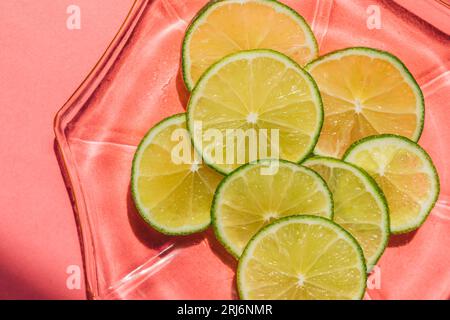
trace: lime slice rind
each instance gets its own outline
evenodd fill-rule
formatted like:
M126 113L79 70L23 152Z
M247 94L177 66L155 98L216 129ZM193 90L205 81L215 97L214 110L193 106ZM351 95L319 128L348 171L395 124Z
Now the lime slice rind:
M328 196L328 202L326 208L327 214L326 219L333 219L334 205L332 199L332 195L325 181L321 176L309 168L284 160L276 160L264 159L255 162L249 163L240 167L235 170L221 181L216 190L213 200L211 210L211 216L212 224L216 237L228 252L237 259L241 256L240 249L235 247L226 236L219 218L218 211L218 206L224 190L227 186L228 183L239 176L245 174L245 171L255 166L260 165L268 166L273 161L278 161L282 165L286 165L306 173L313 177L318 182L318 186L322 189L319 190Z
M423 92L414 77L404 63L396 56L388 52L382 50L366 47L349 47L326 54L309 63L305 66L305 70L311 73L314 68L322 62L333 60L338 60L345 56L358 55L363 55L388 61L395 66L414 93L416 98L416 104L417 126L413 135L408 138L415 142L419 140L423 132L425 117L425 104ZM314 154L320 156L329 156L329 153L321 151L319 146L315 147ZM393 133L388 133L380 132L380 134L395 134Z
M201 77L192 92L187 107L187 127L191 135L193 145L196 151L201 154L204 162L209 166L221 174L226 175L230 174L234 170L227 170L216 164L214 160L204 154L199 146L203 144L194 132L194 123L193 116L194 108L201 93L209 78L213 76L224 66L235 61L246 59L254 59L259 57L264 58L271 58L283 63L287 69L292 69L302 76L309 86L309 90L312 94L312 98L315 105L318 119L315 130L311 134L311 140L307 149L294 160L288 159L292 162L300 163L313 152L320 135L323 126L324 116L323 105L318 86L310 74L303 69L293 60L281 53L270 49L254 49L240 52L228 55L208 68L206 72Z
M378 248L371 257L366 257L368 273L370 272L379 260L384 252L389 242L390 230L390 224L389 211L386 199L381 189L373 178L368 173L354 165L331 157L325 157L317 156L308 159L302 163L304 166L311 167L315 165L324 165L331 168L338 168L350 171L359 178L366 188L370 193L380 209L382 221L379 228L382 230L382 241L379 243ZM339 224L339 222L335 221L337 215L336 210L333 220Z
M326 225L334 230L344 239L348 241L358 255L358 265L361 273L360 290L352 299L355 300L361 300L364 296L367 285L367 270L363 251L356 239L347 231L337 224L330 220L322 217L305 215L295 215L277 220L261 229L257 234L252 237L239 260L237 271L237 286L239 297L243 300L247 300L249 299L246 293L244 274L244 270L247 266L248 261L250 260L257 244L258 240L274 232L276 228L280 228L290 223L301 223Z
M409 151L411 151L424 160L424 164L423 168L430 178L431 184L431 192L433 196L429 198L427 202L421 204L421 213L415 221L411 221L408 225L405 225L400 228L396 228L392 226L392 216L391 219L391 234L404 234L416 230L423 225L434 207L439 197L440 189L440 183L439 176L431 158L427 152L418 144L405 137L391 134L383 134L381 135L369 136L354 143L345 153L343 157L344 161L353 163L353 157L358 150L368 149L371 144L375 145L378 143L385 143L389 140L395 140L395 143L400 145Z
M202 23L207 17L210 12L228 3L237 3L242 4L245 2L241 0L214 0L205 5L197 14L189 25L184 37L182 45L182 74L185 85L188 90L192 91L196 84L192 79L190 73L191 60L189 54L189 46L193 33ZM309 46L313 51L312 55L313 59L318 56L319 51L317 41L312 30L304 18L297 12L288 6L275 0L245 0L249 2L265 3L274 7L276 11L283 12L296 21L301 27L304 32ZM249 48L246 50L255 49L264 49L262 48Z

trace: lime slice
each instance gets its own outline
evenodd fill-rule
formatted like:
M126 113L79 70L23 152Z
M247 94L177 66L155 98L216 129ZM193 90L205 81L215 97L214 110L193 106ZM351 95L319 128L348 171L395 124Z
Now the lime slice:
M210 208L215 189L223 177L210 168L199 163L198 159L191 145L188 133L186 129L186 114L179 114L164 120L152 128L139 145L134 158L132 170L131 185L133 199L140 214L144 220L161 233L172 235L179 235L195 233L206 229L210 223ZM180 142L172 138L178 132L185 136L183 142L188 143L189 159L178 159L175 151Z
M331 221L323 218L310 216L294 216L279 220L260 231L250 242L246 248L239 262L237 276L238 291L242 299L261 300L356 300L363 297L366 286L366 268L362 250L354 238L345 230Z
M218 188L214 197L212 209L212 217L214 229L217 237L230 253L238 258L250 239L263 227L275 220L287 216L303 214L320 216L328 218L332 218L333 204L331 194L322 178L315 172L305 167L285 161L269 160L262 160L243 166L225 178Z
M200 11L187 30L183 44L182 63L184 80L187 88L191 91L203 73L213 64L230 54L245 50L258 49L272 49L283 53L290 57L302 66L316 58L318 51L316 40L310 28L303 18L296 11L277 1L267 0L227 0L225 1L212 1Z
M380 135L366 138L352 145L345 155L344 160L354 164L368 172L378 183L387 199L390 215L391 233L405 233L416 229L421 226L436 202L439 194L439 177L429 155L417 144L403 137L391 135Z
M393 134L405 136L417 142L423 129L424 115L424 101L421 89L408 70L399 59L388 53L368 48L349 48L326 55L309 64L306 68L317 82L323 99L325 114L324 126L319 140L315 150L315 154L340 158L352 143L365 137L380 134Z
M280 53L268 50L254 50L239 53L226 57L208 70L199 82L192 94L188 106L188 126L195 147L202 155L205 162L220 172L226 174L243 164L265 158L280 158L299 163L313 150L319 135L323 120L323 112L320 95L313 79L293 61ZM240 134L246 138L240 141L231 137ZM252 143L250 137L255 137Z
M386 247L390 233L388 207L384 196L381 190L376 183L368 174L352 165L336 159L320 157L307 159L303 164L321 175L327 183L329 188L333 195L334 205L334 215L333 220L352 234L361 246L365 256L368 269L369 272L377 262Z

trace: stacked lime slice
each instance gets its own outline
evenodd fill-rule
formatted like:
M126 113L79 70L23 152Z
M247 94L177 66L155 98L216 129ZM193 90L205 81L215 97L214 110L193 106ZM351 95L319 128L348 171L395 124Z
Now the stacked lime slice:
M224 179L215 194L212 210L213 224L217 237L234 256L239 257L250 239L263 227L280 218L298 214L305 214L332 218L333 204L331 194L322 178L315 172L299 165L285 161L269 160L264 160L242 166ZM266 174L265 170L273 170L271 174Z
M307 160L304 165L311 168L322 176L327 183L333 195L334 203L334 216L333 220L352 234L360 244L364 252L369 270L371 270L378 260L383 252L387 244L389 236L389 216L387 203L381 190L373 179L365 172L354 166L339 160L331 158L315 157Z
M309 26L298 13L280 2L271 0L227 0L225 1L212 1L200 11L188 28L183 43L182 62L184 80L188 89L192 90L205 71L213 64L228 55L246 50L261 49L271 49L285 54L302 66L309 62L317 57L318 51L316 40Z
M353 300L363 298L366 286L366 268L363 254L359 245L351 235L336 224L327 219L311 216L295 216L282 219L261 230L250 242L246 248L239 263L237 279L240 297L244 299L261 300L272 300L276 299L291 300Z
M173 133L177 131L186 133L187 138L183 141L190 143L186 128L186 114L179 114L164 120L151 129L142 141L138 148L133 161L131 184L132 194L137 208L143 219L160 232L171 235L189 234L201 231L208 227L210 223L210 205L216 187L223 177L208 167L198 163L194 150L189 143L189 154L185 155L191 160L175 159L173 151L178 143L172 139Z
M401 135L417 141L421 135L424 119L424 101L422 93L417 83L408 70L399 59L386 52L369 48L351 48L330 53L306 65L306 69L313 76L317 83L324 103L325 113L325 123L319 140L314 153L324 156L342 157L347 148L356 141L368 136L387 133Z
M252 50L231 55L221 60L210 68L202 77L193 91L188 106L188 127L191 133L194 146L202 155L205 162L223 174L228 174L241 165L258 159L260 154L265 154L265 157L274 157L296 162L303 160L313 149L318 139L323 120L322 102L316 85L312 78L293 61L286 56L271 50ZM240 132L247 136L254 132L255 141L247 143L229 139ZM269 140L276 131L277 143ZM211 139L211 133L218 135L222 139ZM256 156L252 158L250 147L254 147ZM231 147L231 142L235 141L236 147Z
M390 210L391 220L391 233L403 233L417 229L421 226L436 203L439 192L439 179L435 168L429 156L421 147L404 137L389 135L380 135L366 138L354 144L346 153L344 159L364 169L375 179L386 195Z

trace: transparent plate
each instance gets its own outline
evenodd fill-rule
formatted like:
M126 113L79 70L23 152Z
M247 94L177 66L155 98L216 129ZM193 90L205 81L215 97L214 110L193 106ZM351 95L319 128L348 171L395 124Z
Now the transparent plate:
M198 235L186 237L168 237L155 232L139 218L130 196L130 172L132 160L137 144L152 125L170 115L184 111L188 96L180 75L180 55L182 38L187 25L194 15L206 2L198 0L137 0L112 43L87 78L55 117L56 151L72 201L80 233L86 278L87 297L97 299L237 299L235 284L236 261L221 248L210 230ZM450 36L444 32L449 25L440 21L440 28L433 26L433 21L423 20L393 1L375 0L290 0L285 2L302 14L311 25L318 40L321 54L348 46L370 46L390 51L401 58L413 73L424 91L426 102L426 116L425 129L420 143L431 155L439 171L442 187L439 202L423 227L414 233L393 237L386 252L370 277L366 299L450 299L450 174L447 163L450 156L450 114L447 109L450 98ZM378 30L368 19L379 9L382 24ZM430 0L440 16L449 14L449 9L440 3Z

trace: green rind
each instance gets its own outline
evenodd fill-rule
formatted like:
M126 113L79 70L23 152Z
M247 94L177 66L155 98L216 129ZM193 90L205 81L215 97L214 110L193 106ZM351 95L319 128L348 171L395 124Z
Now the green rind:
M323 163L330 162L337 164L341 168L346 168L356 171L367 181L363 181L372 188L374 192L373 193L377 195L379 199L378 199L383 206L383 210L382 215L385 231L385 236L376 255L374 255L370 262L367 259L367 269L369 274L373 268L379 260L384 252L387 246L389 241L390 231L390 219L389 210L388 206L387 201L383 192L374 179L364 170L360 168L353 164L337 159L329 157L316 156L316 157L309 158L302 163L303 165L307 166L311 163L315 162L319 162Z
M361 247L354 237L346 230L334 222L328 219L322 217L307 215L298 215L294 216L291 216L279 219L268 225L264 227L255 235L252 238L247 245L240 259L239 260L236 279L237 279L237 288L239 296L242 300L245 300L244 294L241 289L242 285L242 266L247 257L248 251L252 243L258 240L258 238L266 232L271 228L281 223L291 220L317 220L336 228L346 236L350 242L354 244L359 257L362 271L363 281L364 286L361 288L361 292L358 298L360 301L364 296L367 285L367 270L364 256L363 251Z
M217 208L217 204L220 199L221 194L226 183L241 172L249 167L258 165L262 163L267 163L273 161L277 161L281 164L285 164L298 166L305 170L309 172L318 179L323 186L327 193L329 197L330 201L330 211L328 219L332 220L334 215L334 203L332 194L327 185L325 181L321 176L311 169L292 162L285 160L281 160L263 159L255 162L249 163L237 168L231 173L222 180L219 184L214 195L211 208L211 224L215 233L216 237L223 246L234 258L239 259L241 255L240 255L234 251L221 234L217 221L218 219L216 210Z
M410 227L397 230L391 230L391 234L404 234L416 230L421 227L428 217L435 205L439 197L440 191L440 181L438 173L436 168L431 158L428 154L420 145L409 139L405 137L397 135L391 134L384 134L380 135L377 135L366 137L357 141L351 145L345 153L344 152L343 160L347 162L347 158L349 157L351 153L355 151L357 147L364 143L374 140L389 138L393 138L398 139L408 144L412 147L417 149L420 154L429 162L436 184L435 194L431 202L430 207L426 211L421 221L415 225Z
M131 193L133 201L138 212L144 221L154 229L163 234L171 236L180 236L189 235L201 232L207 229L210 225L211 221L206 225L195 228L185 231L175 231L167 229L159 225L154 223L146 214L146 210L139 205L137 185L136 186L137 170L137 160L142 148L146 143L151 134L157 130L162 129L168 124L172 122L176 123L177 119L178 120L186 119L186 113L179 113L181 114L176 114L162 120L152 127L146 134L139 144L135 153L132 164L131 185Z
M228 175L234 170L227 172L223 170L215 164L210 162L206 159L203 156L202 150L200 150L195 142L193 133L192 116L191 117L192 108L191 104L198 91L200 86L206 77L215 70L214 69L228 60L230 60L240 55L244 56L256 53L266 53L277 56L289 63L300 72L312 86L318 103L317 107L319 124L317 130L311 137L312 141L309 149L305 150L304 155L294 162L300 163L305 159L312 154L320 136L324 122L324 110L323 103L318 86L312 76L293 60L280 52L269 49L257 49L253 50L249 50L231 54L218 61L209 67L199 80L197 84L192 92L188 102L186 116L187 114L187 128L191 137L191 142L198 154L202 155L203 161L210 167L222 175ZM263 0L266 1L273 1L271 0Z
M197 24L204 14L205 14L211 9L218 3L223 2L229 0L210 0L196 15L191 22L188 27L182 42L182 52L181 57L182 75L184 83L187 89L191 92L195 88L196 84L193 84L188 73L189 67L187 64L188 59L186 57L188 54L187 43L192 33L196 28ZM297 18L299 23L309 35L312 40L315 49L314 56L318 56L319 49L317 41L313 32L311 28L304 18L296 11L287 5L276 0L256 0L262 2L270 2L289 11Z
M415 135L410 139L415 142L419 141L424 129L425 113L425 102L423 93L419 85L409 70L403 62L397 57L391 53L381 50L373 48L367 47L350 47L328 53L309 63L305 66L305 70L309 71L316 65L320 62L329 58L345 53L353 51L360 53L366 53L368 52L375 55L382 56L386 58L392 62L400 67L400 72L404 74L412 83L412 88L418 95L420 99L419 104L420 109L419 120L419 126L416 130Z

